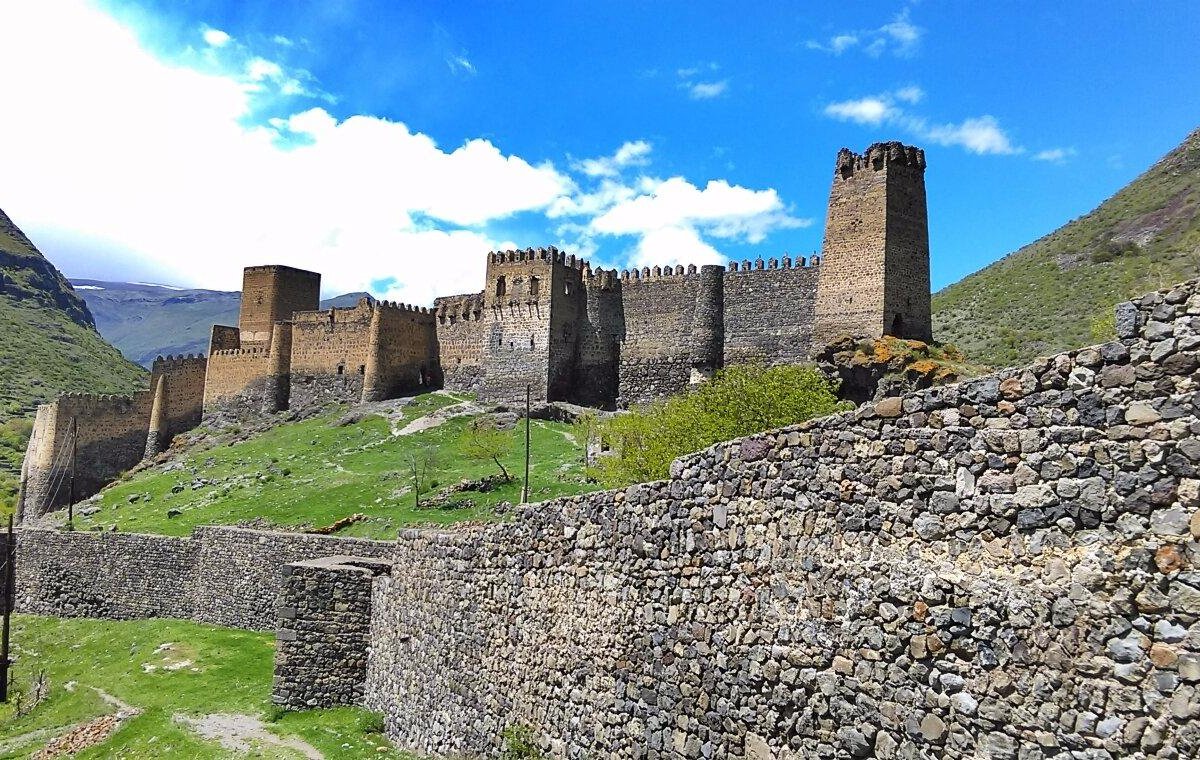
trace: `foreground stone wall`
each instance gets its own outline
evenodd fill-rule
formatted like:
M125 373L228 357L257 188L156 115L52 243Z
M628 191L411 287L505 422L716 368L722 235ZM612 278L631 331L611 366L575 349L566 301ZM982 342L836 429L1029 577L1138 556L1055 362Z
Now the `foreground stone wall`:
M372 591L372 579L390 569L389 561L362 557L336 556L284 565L277 604L278 625L272 701L293 710L358 704L362 701L366 678Z
M410 750L450 754L492 752L505 725L527 722L554 755L574 757L1193 757L1200 753L1200 517L1198 367L1200 287L1194 282L1118 307L1119 340L960 384L892 399L800 426L722 444L675 462L669 481L530 506L511 523L440 534L409 532L398 542L393 575L376 581L366 702L387 714L387 732Z
M394 544L387 542L204 526L187 538L138 534L58 531L37 529L21 529L18 544L17 610L53 616L122 619L169 617L252 630L273 630L276 626L276 605L282 567L289 563L336 555L389 556Z

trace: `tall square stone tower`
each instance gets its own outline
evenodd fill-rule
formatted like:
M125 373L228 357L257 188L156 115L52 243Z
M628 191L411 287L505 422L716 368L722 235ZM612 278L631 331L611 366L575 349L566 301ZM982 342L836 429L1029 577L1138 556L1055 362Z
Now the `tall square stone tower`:
M319 308L321 274L281 265L245 267L243 275L243 285L239 320L240 342L242 347L270 344L273 325L277 322L291 320L294 312L315 310Z
M923 150L896 142L872 144L862 156L844 148L839 152L830 194L815 308L815 342L818 346L842 335L891 336L928 341L932 338L928 231L924 172L926 164Z

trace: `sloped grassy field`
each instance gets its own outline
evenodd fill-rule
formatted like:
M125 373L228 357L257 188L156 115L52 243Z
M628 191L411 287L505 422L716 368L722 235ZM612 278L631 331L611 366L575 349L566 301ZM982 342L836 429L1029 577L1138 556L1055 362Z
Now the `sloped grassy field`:
M73 726L116 711L101 695L98 689L140 711L103 743L74 756L82 760L97 758L213 758L244 757L202 738L174 717L178 715L197 718L210 714L242 714L262 720L269 734L305 740L328 758L410 758L394 749L378 732L380 719L364 710L347 708L281 714L269 704L275 642L273 635L166 620L131 621L69 620L22 615L15 616L12 637L15 648L14 682L27 706L30 681L44 673L48 696L25 715L14 716L15 699L0 707L0 758L26 757ZM259 743L250 756L278 758L304 757L293 750Z
M474 417L454 418L436 427L407 435L393 436L394 428L461 400L446 394L432 393L415 398L395 423L375 415L345 426L337 425L346 409L336 409L312 420L278 426L246 441L187 453L175 462L135 474L103 491L93 506L99 511L85 515L92 507L77 508L75 526L79 530L116 527L122 531L186 536L198 525L232 525L248 521L301 530L328 525L359 512L367 518L338 531L337 535L389 539L405 526L492 519L498 502L519 502L523 467L523 423L505 433L512 443L501 460L515 479L486 493L472 491L450 494L451 506L415 508L410 458L429 459L428 480L422 499L465 479L477 480L500 471L491 461L470 461L462 455L460 439ZM582 447L569 424L534 420L532 430L531 502L598 489L584 478Z

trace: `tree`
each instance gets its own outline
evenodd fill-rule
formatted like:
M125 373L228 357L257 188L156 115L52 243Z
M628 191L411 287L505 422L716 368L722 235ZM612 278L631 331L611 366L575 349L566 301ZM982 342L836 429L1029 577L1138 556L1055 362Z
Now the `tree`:
M436 465L436 449L429 445L419 445L409 451L405 456L413 487L415 503L415 508L420 509L420 498L423 487L429 482L429 473Z
M465 458L474 461L492 461L499 469L503 482L509 483L512 479L501 458L508 455L512 448L511 436L497 427L494 420L489 417L482 417L473 421L464 431L459 441L459 450Z
M613 487L668 477L671 460L719 442L793 424L853 407L847 402L839 402L830 381L814 368L793 366L736 365L721 370L713 378L684 394L619 415L601 423L601 433L604 443L614 454L599 461L600 480Z

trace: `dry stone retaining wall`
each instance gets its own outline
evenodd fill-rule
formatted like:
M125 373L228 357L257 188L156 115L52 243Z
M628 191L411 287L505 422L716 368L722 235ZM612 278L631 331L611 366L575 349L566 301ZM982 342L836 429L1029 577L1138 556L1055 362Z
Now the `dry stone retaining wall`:
M65 532L37 529L21 529L18 542L17 610L24 612L65 617L93 617L114 619L177 618L252 630L273 630L276 626L276 599L283 565L293 562L345 554L373 557L389 556L394 545L390 542L203 526L186 538L129 533Z
M1182 758L1200 755L1200 411L1197 394L1200 337L1200 285L1195 281L1118 307L1118 340L977 380L892 399L800 426L721 444L676 462L667 481L529 506L512 523L440 534L409 531L398 541L393 576L376 581L366 702L387 715L387 732L408 749L444 754L493 752L505 725L527 722L554 756L661 758L757 757Z

